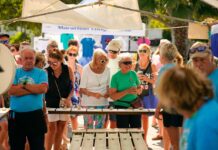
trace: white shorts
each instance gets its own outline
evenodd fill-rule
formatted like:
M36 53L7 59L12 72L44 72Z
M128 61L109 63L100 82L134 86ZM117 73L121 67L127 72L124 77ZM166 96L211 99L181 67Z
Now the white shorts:
M48 122L52 122L61 121L68 121L70 117L68 114L48 114Z
M47 107L48 109L47 110L48 122L52 122L63 121L68 121L70 119L70 115L68 114L48 114L48 111L49 107Z

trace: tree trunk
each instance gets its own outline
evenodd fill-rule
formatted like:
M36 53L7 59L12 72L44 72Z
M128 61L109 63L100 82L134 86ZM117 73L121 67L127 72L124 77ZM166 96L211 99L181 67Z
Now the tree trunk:
M183 57L183 58L186 62L188 49L187 47L187 43L188 33L187 35L188 28L184 27L185 28L176 28L172 29L172 40L175 44L177 46L178 50ZM188 23L180 22L173 22L172 25L174 27L184 26L188 26Z

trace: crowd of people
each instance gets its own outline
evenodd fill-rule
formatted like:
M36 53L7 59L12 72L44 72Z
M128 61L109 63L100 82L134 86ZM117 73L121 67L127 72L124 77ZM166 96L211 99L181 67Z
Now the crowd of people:
M152 126L159 128L158 133L152 140L163 140L165 150L173 149L174 150L199 150L208 149L213 150L217 149L218 129L216 123L218 116L218 80L216 80L218 73L210 47L206 43L198 42L194 43L189 50L190 58L189 65L184 64L182 57L174 44L167 40L163 39L154 53L149 45L144 43L139 45L137 51L137 59L136 61L130 53L121 53L123 43L118 39L114 39L110 41L106 47L106 52L100 48L94 50L92 60L84 66L78 63L77 59L79 55L80 49L78 41L74 40L69 40L67 50L62 50L58 49L58 44L54 40L48 43L47 50L45 54L33 50L30 43L26 42L19 44L14 44L9 46L9 35L0 35L0 42L6 45L14 56L17 67L13 84L9 90L6 97L0 96L1 107L6 107L5 102L7 98L10 102L10 111L8 115L8 120L2 119L0 123L0 143L5 149L18 150L28 149L35 150L51 149L58 150L67 148L62 143L66 144L69 140L67 136L67 127L70 123L75 131L78 129L78 124L77 115L59 114L48 114L46 108L65 108L77 106L89 109L102 109L112 107L118 109L125 109L141 107L148 109L156 109L155 114L152 118ZM84 124L83 128L88 129L111 128L142 128L144 131L144 139L148 146L147 140L148 122L148 115L143 114L131 115L121 115L92 114L88 115L83 115ZM134 105L137 101L141 101L141 106Z

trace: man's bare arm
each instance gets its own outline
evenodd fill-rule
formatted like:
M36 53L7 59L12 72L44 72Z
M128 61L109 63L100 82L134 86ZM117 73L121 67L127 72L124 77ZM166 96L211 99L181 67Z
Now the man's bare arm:
M12 86L9 90L9 92L8 90L9 95L16 96L22 96L31 94L30 91L29 91L25 89L24 89L22 84L17 84L19 85L12 85Z
M26 90L33 94L42 94L47 92L48 87L47 83L43 83L41 84L26 84L24 87Z

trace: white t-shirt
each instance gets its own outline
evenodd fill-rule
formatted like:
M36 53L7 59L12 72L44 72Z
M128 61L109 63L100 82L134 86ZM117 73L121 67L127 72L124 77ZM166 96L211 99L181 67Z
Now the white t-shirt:
M110 70L110 79L111 81L112 76L120 70L118 69L120 69L118 64L120 59L118 56L116 59L110 59L109 57L109 61L107 66Z
M119 56L115 59L110 59L109 57L109 60L108 65L107 65L110 70L110 81L111 83L112 76L120 70L119 65L119 60L120 60ZM110 102L114 100L110 99L112 98L108 98L108 102L109 100Z
M91 69L89 65L90 64L88 64L84 66L82 75L80 84L80 88L85 88L89 91L103 94L103 95L105 94L107 90L107 86L109 86L110 77L110 73L109 68L106 67L103 73L99 74L94 73ZM104 106L108 105L108 101L107 98L102 97L98 99L94 97L85 95L83 93L81 100L82 98L81 105L84 106Z

